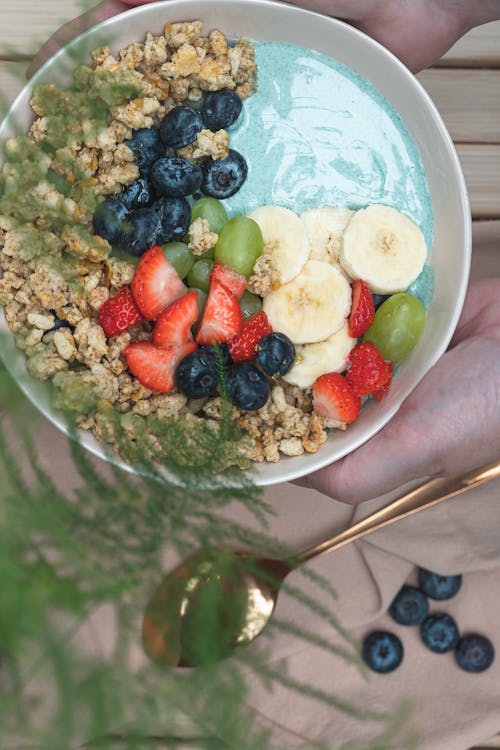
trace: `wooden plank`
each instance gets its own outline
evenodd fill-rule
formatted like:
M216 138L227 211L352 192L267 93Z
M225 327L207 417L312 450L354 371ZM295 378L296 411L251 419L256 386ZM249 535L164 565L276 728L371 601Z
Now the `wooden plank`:
M442 66L453 67L481 67L500 68L500 21L495 21L479 27L471 31L455 44L443 57L438 64Z
M0 61L0 120L14 99L23 87L26 80L26 76L27 62L18 62Z
M470 195L472 214L475 219L500 218L500 145L491 145L457 144L457 150L465 176Z
M434 68L419 73L418 78L437 106L454 140L459 142L474 143L481 142L500 143L500 70L473 70L439 69Z
M481 220L473 222L473 230L471 276L471 280L495 277L500 277L500 220Z
M97 4L97 0L45 0L37 2L30 0L1 0L0 5L0 54L4 56L12 56L16 54L33 55L40 47L61 25Z

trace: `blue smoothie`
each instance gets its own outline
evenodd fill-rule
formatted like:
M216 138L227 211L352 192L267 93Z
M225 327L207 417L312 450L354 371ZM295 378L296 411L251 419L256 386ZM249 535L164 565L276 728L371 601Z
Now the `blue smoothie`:
M432 246L434 221L429 187L418 150L402 120L381 94L366 80L344 65L322 54L294 45L277 42L254 42L258 69L258 91L245 101L241 118L231 133L231 147L243 153L249 164L248 179L239 192L225 203L229 216L247 214L259 206L273 204L286 207L298 213L310 208L325 206L343 206L356 209L375 203L389 205L409 216L422 229L429 251ZM433 271L427 264L422 274L410 289L428 308L433 294Z

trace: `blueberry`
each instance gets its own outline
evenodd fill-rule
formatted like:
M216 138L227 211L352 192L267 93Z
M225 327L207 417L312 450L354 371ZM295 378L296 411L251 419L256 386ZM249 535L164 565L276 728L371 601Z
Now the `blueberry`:
M192 162L180 157L164 157L156 162L153 166L150 173L151 180L159 195L174 197L184 197L193 193L200 188L203 180L203 173L200 166Z
M449 615L445 613L434 613L427 617L421 625L421 636L424 643L430 650L436 653L444 653L454 649L458 643L459 637L459 631L454 619Z
M270 387L268 381L256 367L249 363L244 362L230 366L227 371L226 386L229 399L236 407L246 411L251 411L259 409L265 405L269 398L270 394Z
M469 634L459 639L455 652L455 657L458 665L467 672L481 672L490 667L494 660L495 654L493 645L489 639L481 635L475 634Z
M54 310L50 311L53 316L55 321L53 329L50 330L55 331L56 331L62 328L66 327L70 329L71 331L74 328L70 323L65 320L59 318Z
M398 637L392 633L381 631L373 631L364 639L362 650L362 657L366 664L374 671L382 674L390 672L394 670L401 664L404 652L402 643Z
M205 99L201 111L204 124L207 128L213 131L217 131L221 129L228 129L238 118L242 109L242 101L235 93L229 90L219 90L208 94Z
M389 609L389 613L394 620L402 625L417 625L422 623L428 615L429 607L427 598L423 592L412 586L404 585L394 599Z
M272 377L278 377L286 374L292 368L296 354L295 347L291 340L284 334L278 332L274 332L264 336L261 340L257 347L258 352L257 357L257 361L259 365L266 374Z
M129 185L124 188L119 196L119 201L130 211L134 209L149 206L154 201L154 195L149 181L147 177L142 174L139 178Z
M203 127L203 122L200 113L190 107L184 106L178 106L171 110L165 117L160 127L160 134L164 144L175 149L179 149L191 143L195 140L198 133Z
M443 600L451 598L459 591L462 581L461 575L442 576L436 573L421 568L419 571L419 586L424 593L431 598L437 600Z
M237 151L230 149L226 158L222 160L213 160L212 157L207 157L202 161L201 166L203 170L203 178L202 189L203 193L212 197L219 199L229 198L233 195L240 189L246 178L248 173L248 166L243 156Z
M190 398L194 399L208 397L214 394L217 388L218 380L218 376L215 357L211 356L206 356L203 351L198 350L186 356L179 364L176 370L175 377L177 387Z
M118 199L109 199L98 205L93 217L93 230L95 234L100 236L106 240L111 244L118 242L123 223L128 213L127 207Z
M156 203L152 206L138 209L129 214L126 223L123 224L118 240L118 244L121 251L130 255L139 256L152 246L159 244L159 238L161 235L161 211L159 211Z
M233 362L227 344L223 343L215 346L205 345L200 345L197 351L205 357L213 359L216 363L217 359L217 351L219 355L221 363L223 367L229 367Z
M172 198L168 197L163 197L158 202L161 207L161 237L157 243L160 244L176 241L182 241L187 232L190 223L191 215L191 209L190 205L186 199L177 197Z
M390 295L383 295L375 293L373 295L375 309L377 309L382 305L385 300L389 298Z
M118 242L121 250L132 255L139 256L152 246L183 239L189 225L191 209L186 199L172 198L161 198L149 207L138 209L129 214L126 222L122 226Z
M160 135L160 131L158 127L152 127L150 128L144 128L136 130L126 144L134 153L136 164L142 172L148 172L152 165L160 158L165 155L165 146Z

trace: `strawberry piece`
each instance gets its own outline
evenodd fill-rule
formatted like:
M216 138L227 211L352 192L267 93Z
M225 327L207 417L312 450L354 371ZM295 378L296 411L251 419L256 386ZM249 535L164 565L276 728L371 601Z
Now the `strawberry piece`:
M236 299L240 299L244 292L246 287L246 277L229 268L217 260L210 273L210 284L217 282L222 284L238 298Z
M392 372L388 364L383 358L376 346L371 342L365 342L357 345L350 353L348 364L348 371L345 377L348 384L354 395L361 397L366 396L382 388L391 380Z
M162 348L174 345L180 345L193 340L191 331L191 327L196 321L198 317L198 292L194 290L171 303L159 316L153 334L153 341L156 346Z
M222 284L218 282L213 282L210 287L207 299L203 310L202 317L195 339L200 344L207 345L224 343L235 336L241 330L243 321L241 309L236 296Z
M245 322L241 331L234 337L228 341L228 347L230 355L234 362L240 362L254 359L256 355L256 347L264 336L273 332L265 312L261 310L250 318Z
M140 322L143 318L141 313L135 302L130 286L123 286L115 296L104 302L99 311L98 321L107 337L110 338L118 335Z
M158 316L169 304L186 293L186 288L172 265L167 258L162 248L157 246L153 246L143 254L136 269L132 284L132 291L136 302L144 317L149 320L155 320Z
M361 337L371 325L375 315L375 309L374 300L369 288L365 282L357 278L352 285L352 304L351 313L348 321L349 335L354 338Z
M386 361L387 366L390 374L390 378L384 386L382 386L373 392L373 396L377 401L381 401L383 397L390 389L394 367L393 361Z
M175 387L175 371L179 363L183 358L196 349L194 341L185 343L179 346L172 346L162 349L158 348L148 341L129 343L124 352L128 366L131 372L144 387L158 393L168 393Z
M344 376L338 373L327 373L317 378L312 387L313 395L313 408L316 413L322 416L333 419L339 422L347 424L352 423L359 415L361 408L361 399L352 393Z

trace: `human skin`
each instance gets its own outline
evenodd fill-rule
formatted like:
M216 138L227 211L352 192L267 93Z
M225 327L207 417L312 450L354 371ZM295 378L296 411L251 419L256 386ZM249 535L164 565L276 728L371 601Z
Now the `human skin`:
M343 459L299 481L301 485L313 488L338 500L355 504L388 492L410 481L429 476L453 476L500 457L500 279L487 279L470 284L461 318L448 351L427 374L386 427L364 445ZM433 63L461 36L474 26L500 18L500 0L347 0L293 0L294 4L346 20L372 36L391 50L414 72ZM65 26L52 38L50 48L44 48L38 61L84 28L133 6L146 4L156 0L107 0L84 18Z

